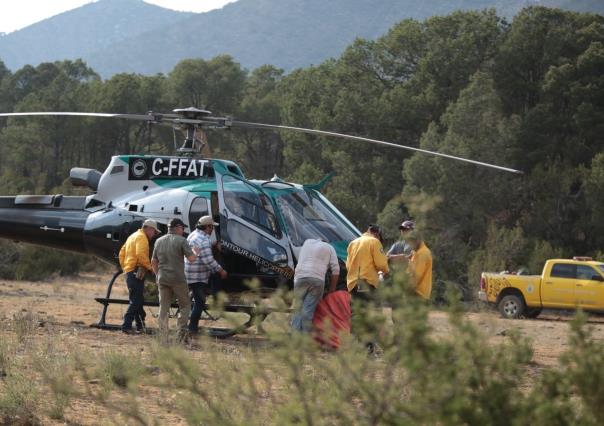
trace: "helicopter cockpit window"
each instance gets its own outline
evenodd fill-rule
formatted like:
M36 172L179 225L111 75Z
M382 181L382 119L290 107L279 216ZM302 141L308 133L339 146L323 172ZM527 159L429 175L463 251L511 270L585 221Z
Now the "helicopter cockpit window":
M316 195L302 191L297 191L278 196L278 206L284 217L290 239L294 246L302 246L305 240L311 238L319 238L329 242L346 241L354 240L357 236L343 221L338 215L327 207Z
M255 224L271 234L280 238L280 231L278 227L274 210L269 198L259 190L248 184L231 176L224 176L223 183L224 198L226 206L230 212L243 219Z

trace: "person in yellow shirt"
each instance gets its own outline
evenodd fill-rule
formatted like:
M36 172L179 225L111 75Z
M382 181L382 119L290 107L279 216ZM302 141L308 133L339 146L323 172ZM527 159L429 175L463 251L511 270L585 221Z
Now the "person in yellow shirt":
M347 273L347 287L349 292L354 293L361 291L371 291L377 289L380 281L378 272L385 274L389 273L388 258L384 252L381 240L381 229L376 225L370 225L367 231L360 237L350 242L347 251L347 259L346 263Z
M377 225L370 225L366 232L360 237L350 242L347 251L347 259L346 263L347 275L347 288L354 298L366 303L374 298L374 294L379 285L380 281L379 272L387 275L389 271L388 262L388 258L384 252L382 244L381 231ZM352 309L352 331L356 334L360 328L358 323L366 306L362 303L359 311L355 308ZM376 344L371 341L366 341L365 345L369 354L374 353Z
M126 275L126 282L129 293L129 306L124 316L124 320L122 326L122 332L127 333L132 333L132 322L136 321L136 329L140 332L144 331L144 321L146 314L143 307L144 299L144 279L147 272L152 272L150 257L149 243L156 235L160 233L156 221L149 219L145 220L141 229L130 235L120 250L119 256L119 260L122 270Z
M404 237L411 247L413 251L409 260L408 270L412 284L414 285L415 291L418 295L424 299L429 300L431 295L432 285L432 269L433 261L431 252L419 234L412 232Z

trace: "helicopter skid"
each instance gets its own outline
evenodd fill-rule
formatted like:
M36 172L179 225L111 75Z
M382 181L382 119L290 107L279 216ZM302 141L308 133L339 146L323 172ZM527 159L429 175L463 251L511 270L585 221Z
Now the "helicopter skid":
M273 308L261 307L251 304L242 304L230 303L224 305L218 314L209 312L211 308L208 304L203 307L204 315L201 322L219 322L224 313L233 313L237 314L241 313L247 315L248 319L240 323L234 319L221 321L225 325L217 326L202 326L203 333L215 338L225 338L242 333L247 329L255 325L258 325L272 312L278 311ZM108 330L121 330L120 325L106 324L106 316L107 310L110 304L120 304L125 305L129 304L129 300L123 299L111 298L111 294L113 285L118 276L122 274L122 271L118 271L113 276L108 285L105 298L94 298L97 302L104 305L98 322L91 325L91 327ZM143 306L159 307L159 302L153 301L144 301ZM178 309L178 304L173 304L172 308Z
M220 338L227 338L242 333L247 329L262 322L272 310L262 309L252 305L227 305L223 307L224 312L239 313L247 314L248 320L239 325L231 324L230 321L224 327L200 326L200 334L205 334L211 337ZM128 299L114 299L96 298L95 300L103 305L105 313L109 304L129 304ZM121 326L100 321L90 326L92 327L107 330L121 330ZM209 312L210 307L207 304L204 308L204 315L201 321L220 321L220 316ZM159 302L145 301L143 306L159 307ZM178 305L173 303L172 308L178 309ZM147 334L154 334L152 331Z

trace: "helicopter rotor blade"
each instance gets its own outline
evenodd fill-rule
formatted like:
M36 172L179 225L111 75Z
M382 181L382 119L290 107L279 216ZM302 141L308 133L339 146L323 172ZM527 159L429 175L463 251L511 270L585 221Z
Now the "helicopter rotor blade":
M144 121L154 124L172 125L181 126L194 126L204 128L222 128L227 127L229 122L227 118L217 117L205 117L201 119L183 117L177 114L167 114L150 112L146 114L101 113L85 112L19 112L15 113L0 113L0 117L15 117L38 116L73 116L88 117L115 118Z
M326 131L288 126L246 122L234 121L230 121L228 125L235 127L259 129L288 130L317 135L325 136L329 136L347 139L358 140L381 145L418 152L426 154L455 160L517 174L525 174L522 171L510 168L460 157L433 151L393 143L369 138Z
M180 127L192 127L204 129L221 129L234 127L256 129L287 130L310 134L356 140L412 151L468 163L517 174L525 174L522 171L510 168L429 150L379 140L327 131L289 126L238 121L234 121L229 117L211 117L209 111L190 108L176 111L185 111L200 112L199 118L184 117L178 114L165 114L150 112L146 114L127 114L80 112L32 112L0 113L0 117L48 116L84 116L108 118L116 118L145 121L151 124L169 125Z
M159 122L166 116L162 114L124 114L102 113L80 112L19 112L17 113L0 113L0 117L9 117L32 116L87 116L94 117L115 118L119 118L143 121Z

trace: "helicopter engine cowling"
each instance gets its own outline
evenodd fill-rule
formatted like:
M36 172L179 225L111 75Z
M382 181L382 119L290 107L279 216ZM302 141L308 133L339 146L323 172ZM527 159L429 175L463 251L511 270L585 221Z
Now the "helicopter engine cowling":
M94 191L98 190L99 183L102 176L102 173L97 170L93 169L75 167L70 170L70 180L73 186L82 186L90 188Z
M85 251L83 232L89 212L84 211L86 197L78 197L58 195L17 195L19 196L0 197L0 237L26 243L73 251L81 253Z

